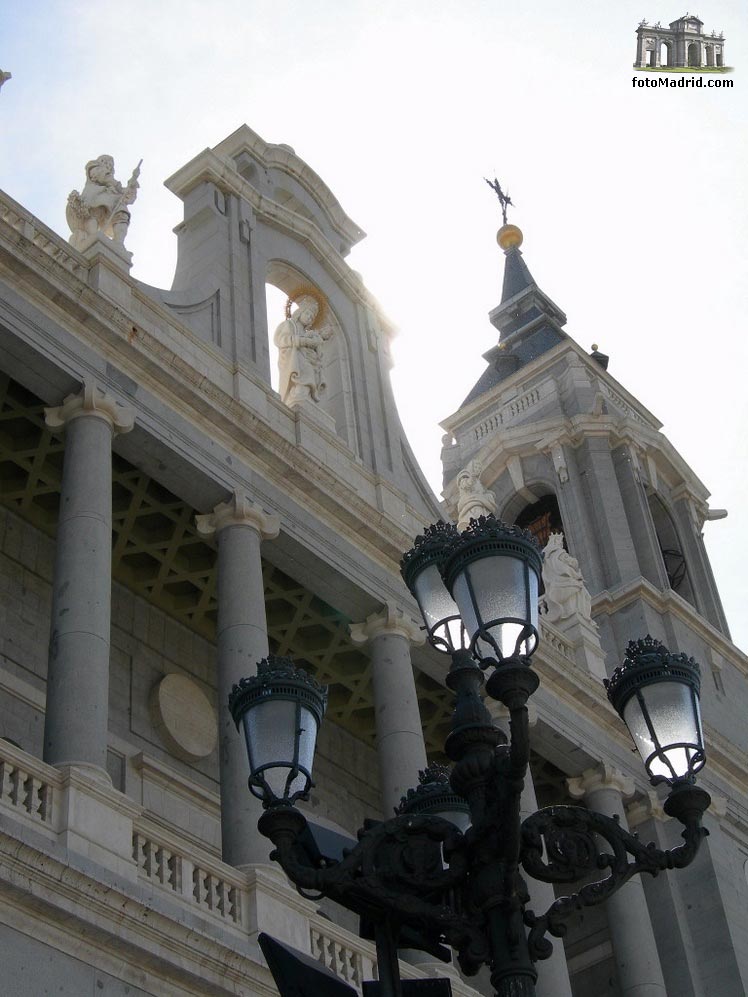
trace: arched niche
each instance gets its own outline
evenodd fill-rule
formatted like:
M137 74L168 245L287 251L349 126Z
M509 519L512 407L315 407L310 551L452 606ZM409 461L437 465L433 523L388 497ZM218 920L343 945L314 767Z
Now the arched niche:
M663 499L656 492L648 492L647 496L649 508L670 588L695 607L695 598L689 575L687 562L674 520Z
M328 296L304 273L282 260L271 260L266 267L266 294L272 387L278 391L278 351L273 342L274 331L285 318L285 307L288 297L295 294L301 286L313 286L328 303L324 323L332 328L334 334L326 341L323 351L323 370L326 387L318 408L333 419L337 433L354 450L356 439L350 366L350 348L345 330L334 310Z

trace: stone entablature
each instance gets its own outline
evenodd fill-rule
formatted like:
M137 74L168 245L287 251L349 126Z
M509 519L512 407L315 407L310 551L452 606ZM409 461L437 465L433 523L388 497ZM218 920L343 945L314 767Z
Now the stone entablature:
M289 409L248 364L233 364L211 344L203 341L168 309L149 296L130 275L101 261L86 259L4 193L0 191L0 258L6 250L25 268L30 299L45 312L50 298L55 301L57 320L75 335L77 353L76 372L81 382L94 374L101 351L114 358L124 377L139 385L140 404L151 391L170 397L169 421L185 419L191 426L190 450L197 461L224 480L229 463L240 477L255 479L259 470L266 480L254 493L266 497L268 507L277 507L287 531L303 518L288 508L295 505L322 517L359 547L363 544L379 565L389 560L393 579L392 597L402 597L397 562L426 518L436 519L440 513L435 499L431 510L417 510L397 485L366 467L341 438L303 413ZM270 495L277 491L284 496L280 508ZM226 452L224 457L216 457L216 444ZM226 480L228 492L240 483ZM300 530L299 539L304 543L309 534Z
M702 21L694 15L687 14L664 27L659 21L652 25L642 19L637 29L637 46L635 68L659 68L663 67L684 68L722 68L726 66L724 55L725 40L723 31L704 32Z

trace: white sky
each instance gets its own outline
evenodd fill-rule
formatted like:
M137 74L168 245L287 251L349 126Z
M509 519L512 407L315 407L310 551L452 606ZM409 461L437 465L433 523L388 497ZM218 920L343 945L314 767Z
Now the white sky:
M105 151L115 156L118 177L125 181L139 158L145 159L127 245L135 254L133 275L167 288L172 278L181 205L161 184L174 170L245 122L269 142L288 142L326 182L368 237L348 258L399 328L392 381L407 434L434 489L440 492L440 421L455 410L485 366L482 355L496 340L486 314L499 300L503 258L495 243L499 206L482 179L497 174L517 205L510 218L525 231L524 256L538 283L569 315L567 330L585 348L595 341L611 358L609 371L663 421L666 434L712 492L711 506L729 508L730 517L705 527L712 563L736 643L748 649L745 534L748 528L747 197L748 24L742 1L716 0L697 10L707 29L724 30L733 89L639 89L632 86L636 26L641 18L668 23L686 11L663 0L619 0L615 3L482 0L304 0L134 0L128 3L0 0L0 68L14 73L0 95L0 186L58 232L68 235L63 213L68 192L82 185L84 162Z

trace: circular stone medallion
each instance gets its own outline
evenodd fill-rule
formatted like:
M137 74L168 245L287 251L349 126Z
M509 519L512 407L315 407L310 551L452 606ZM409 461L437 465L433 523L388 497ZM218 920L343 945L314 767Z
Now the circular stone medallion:
M151 706L154 722L165 745L172 754L187 761L196 761L211 754L215 747L217 739L217 723L213 706L195 681L183 675L173 673L165 676L154 688L151 695Z

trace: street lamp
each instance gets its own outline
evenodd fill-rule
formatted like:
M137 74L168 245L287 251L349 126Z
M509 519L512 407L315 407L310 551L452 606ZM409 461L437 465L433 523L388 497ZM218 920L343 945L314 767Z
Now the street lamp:
M699 704L700 682L699 665L685 654L672 654L659 642L648 636L641 640L630 642L623 665L615 670L610 681L605 682L610 701L627 726L653 783L667 782L671 785L684 781L692 782L695 774L706 764Z
M307 740L304 768L300 743L290 732L299 728L300 707L285 707L289 734L274 732L273 751L285 745L285 758L263 759L256 694L234 687L230 705L237 724L244 722L250 756L250 785L266 809L257 826L276 846L272 854L301 892L317 890L375 925L381 994L391 997L402 994L395 945L401 928L417 932L426 951L435 952L445 945L455 950L462 970L469 976L488 964L497 997L535 997L536 962L551 956L550 936L562 936L568 916L579 908L600 903L638 873L682 867L691 863L706 832L700 821L711 800L693 781L705 760L698 706L698 664L682 655L674 655L651 637L630 644L625 662L608 683L609 698L629 727L653 783L665 781L672 787L664 809L684 825L683 844L667 852L643 844L613 819L581 807L550 806L521 821L520 799L530 755L527 701L540 682L530 663L538 642L537 594L541 563L539 550L530 533L489 516L474 520L462 534L444 522L428 528L402 560L403 578L419 604L430 644L452 657L446 683L455 693L455 707L444 751L454 763L447 785L442 774L425 772L420 789L409 791L393 819L367 822L357 844L340 861L316 867L298 843L307 821L292 803L308 796L311 766ZM521 871L547 883L570 883L605 869L609 875L555 901L543 915L526 908L529 897ZM509 711L510 741L493 722L480 694L486 669L491 669L485 692ZM314 721L321 719L302 680L292 685ZM275 769L287 775L273 781L268 773ZM291 696L292 684L286 682L284 695Z
M327 691L288 658L270 655L257 664L257 675L242 679L233 689L229 698L229 708L237 727L241 724L244 732L250 767L249 789L266 807L291 806L299 799L307 799L312 784L311 773L318 729L326 708Z

